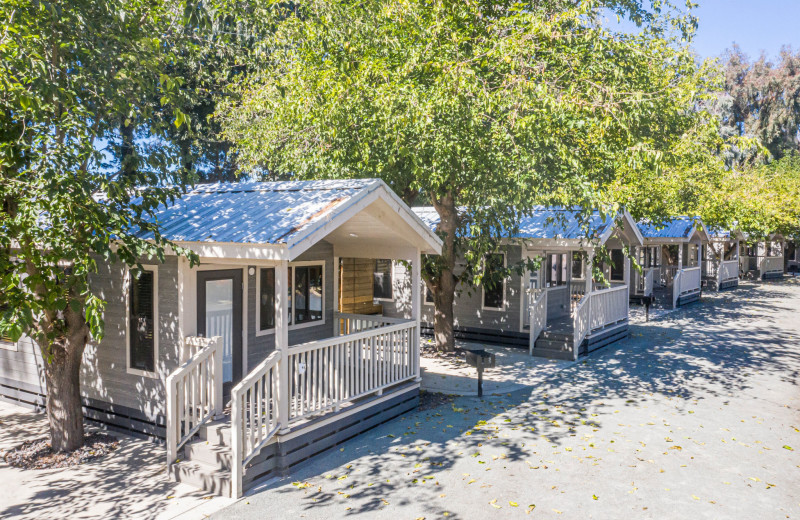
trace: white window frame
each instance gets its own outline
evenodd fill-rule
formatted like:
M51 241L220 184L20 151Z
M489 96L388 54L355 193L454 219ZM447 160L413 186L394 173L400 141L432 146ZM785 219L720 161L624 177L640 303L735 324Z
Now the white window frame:
M429 290L426 283L423 280L422 285L422 293L421 297L423 304L424 305L432 307L436 306L435 305L435 301L428 302L426 297L427 293Z
M376 263L379 260L389 260L391 266L390 268L391 284L390 282L391 292L391 298L380 298L373 296L373 301L378 302L388 302L390 303L395 301L395 289L394 285L396 277L395 268L395 261L392 259L380 258L382 259L374 259ZM374 282L374 278L375 270L373 267L373 284Z
M130 306L130 294L131 278L132 274L130 268L126 268L124 276L124 293L125 305L126 349L125 354L126 358L125 362L126 370L128 374L157 379L158 378L159 346L159 336L160 330L159 323L160 319L159 312L159 284L158 265L142 264L143 270L153 272L154 324L154 372L133 368L130 365L130 351L131 347L130 318L131 311Z
M292 324L287 327L289 331L297 330L326 324L326 261L322 260L316 260L312 261L306 261L290 262L288 266L292 268L292 278L289 282L292 293L292 316L294 317L296 313L294 293L296 271L295 267L316 266L320 266L322 274L322 290L323 290L321 306L322 319L306 322L299 324ZM265 336L274 334L275 328L261 330L260 316L261 294L261 269L278 269L280 266L257 266L256 271L256 337Z
M507 298L507 279L503 277L502 284L502 307L489 307L485 306L485 287L481 284L481 310L498 311L505 311L508 305ZM499 252L497 253L489 253L493 255L498 254L502 255L503 259L503 267L506 268L507 266L507 256L505 252Z

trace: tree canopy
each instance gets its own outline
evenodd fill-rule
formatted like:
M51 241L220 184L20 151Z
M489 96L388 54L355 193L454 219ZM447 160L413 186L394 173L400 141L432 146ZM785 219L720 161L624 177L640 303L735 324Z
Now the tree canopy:
M677 161L675 143L703 121L691 109L713 81L704 67L698 67L691 52L665 33L670 24L691 32L691 24L642 2L444 2L371 0L366 2L308 2L289 8L277 3L265 14L276 28L267 41L265 65L237 85L236 94L217 110L225 135L234 142L243 167L267 173L287 173L300 178L381 177L409 202L422 201L433 204L442 219L438 229L445 242L444 255L428 263L423 276L445 321L451 321L452 296L456 286L481 279L484 256L498 247L501 230L513 230L519 216L538 203L616 210L603 188L617 178L619 170L657 172L664 165ZM637 34L616 34L602 27L607 7L637 18L648 28ZM456 257L463 257L467 265L456 274Z

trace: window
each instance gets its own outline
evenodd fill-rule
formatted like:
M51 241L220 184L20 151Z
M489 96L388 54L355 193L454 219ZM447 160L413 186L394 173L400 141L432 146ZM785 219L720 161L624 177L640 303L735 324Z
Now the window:
M275 328L275 268L262 268L260 271L260 281L259 286L260 296L259 309L260 307L259 326L259 330L263 331Z
M324 265L320 263L311 265L295 265L289 266L287 275L289 283L287 290L287 316L289 325L298 325L323 321L324 303ZM261 268L258 272L257 286L259 290L259 314L258 319L259 328L258 333L268 333L274 330L276 321L275 310L275 268Z
M299 324L322 320L323 275L322 273L323 267L318 265L316 266L295 266L294 293L294 323Z
M432 293L425 283L423 283L424 295L424 304L429 305L434 305L434 298Z
M549 254L547 258L546 283L546 287L555 287L567 284L568 255L564 253L562 254Z
M623 250L619 249L612 249L610 252L611 262L610 275L610 279L618 281L624 280L624 270L625 258Z
M504 309L505 280L496 280L491 274L502 269L505 263L505 259L504 254L500 254L493 254L485 256L485 276L490 280L491 286L482 284L483 290L483 308L488 309Z
M393 265L391 260L385 259L377 259L375 263L373 274L373 299L393 301Z
M572 279L584 279L584 258L585 256L583 252L573 252L572 257Z
M157 355L158 332L157 323L158 314L157 309L157 267L149 267L141 271L137 277L130 273L128 296L129 305L128 338L128 369L136 372L155 373L155 362Z

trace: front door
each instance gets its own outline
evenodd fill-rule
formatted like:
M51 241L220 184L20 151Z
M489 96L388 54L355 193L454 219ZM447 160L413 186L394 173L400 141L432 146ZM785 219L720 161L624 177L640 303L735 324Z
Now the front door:
M221 336L223 345L223 392L227 399L233 386L242 379L242 270L220 270L218 271L198 271L198 314L197 319L199 336L208 337Z

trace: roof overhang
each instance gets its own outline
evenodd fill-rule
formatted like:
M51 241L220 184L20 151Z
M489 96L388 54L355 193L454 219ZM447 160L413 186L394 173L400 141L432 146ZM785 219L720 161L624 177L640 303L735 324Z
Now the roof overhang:
M644 238L638 226L635 221L627 210L622 210L617 216L614 221L614 225L607 228L600 238L600 242L604 244L617 232L623 235L625 240L629 246L642 246L644 243Z

